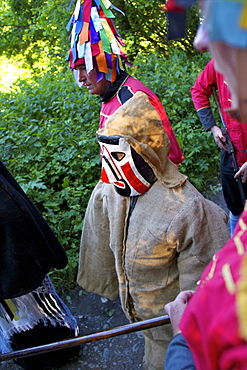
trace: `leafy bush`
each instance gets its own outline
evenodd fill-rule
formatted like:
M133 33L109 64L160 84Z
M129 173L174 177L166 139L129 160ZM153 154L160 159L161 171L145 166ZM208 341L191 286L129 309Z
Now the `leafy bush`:
M180 168L181 172L185 173L193 184L201 191L210 179L212 175L219 171L219 152L213 138L211 132L204 132L194 107L191 97L190 90L200 72L201 72L211 57L207 54L201 54L188 61L188 55L180 51L177 53L173 51L164 58L156 55L138 56L134 68L133 68L135 76L154 91L161 101L166 111L184 155L185 159Z
M14 92L0 95L2 105L0 131L1 158L18 182L46 219L67 252L70 263L64 271L67 275L67 280L74 280L78 255L78 249L84 213L91 192L99 177L99 149L95 136L95 132L98 126L99 112L99 104L98 100L88 95L87 91L79 90L72 80L70 74L63 78L57 75L47 74L42 78L29 84L22 81L19 86L20 92Z
M76 274L81 231L85 210L92 190L100 176L99 147L95 137L95 132L98 127L100 104L98 98L89 95L87 91L81 90L75 85L70 71L61 75L57 70L52 70L42 77L38 77L31 82L21 81L15 91L0 94L1 105L0 118L0 133L1 159L48 222L67 252L69 263L64 271L51 273L56 284L61 278L68 283L73 282ZM210 134L204 132L198 119L190 97L190 88L209 57L200 55L188 61L186 53L178 52L157 59L157 55L139 56L131 72L154 91L158 95L166 110L186 159L181 167L181 171L187 174L189 178L199 190L203 189L212 174L218 171L219 155L215 144Z

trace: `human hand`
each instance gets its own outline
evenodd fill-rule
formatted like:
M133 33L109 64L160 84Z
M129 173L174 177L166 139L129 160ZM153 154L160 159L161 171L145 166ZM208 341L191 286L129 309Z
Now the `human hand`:
M225 144L226 140L223 134L222 133L221 129L217 126L213 126L212 128L211 126L211 132L213 133L214 139L216 143L219 147L220 148L224 150L227 150Z
M180 332L179 325L185 309L187 303L193 295L195 291L189 290L187 291L183 291L179 293L175 300L165 305L164 308L168 315L169 315L171 322L174 336L178 334Z
M240 168L238 172L236 172L235 176L233 177L237 179L238 178L241 176L241 180L243 184L244 183L247 181L247 162L245 162Z

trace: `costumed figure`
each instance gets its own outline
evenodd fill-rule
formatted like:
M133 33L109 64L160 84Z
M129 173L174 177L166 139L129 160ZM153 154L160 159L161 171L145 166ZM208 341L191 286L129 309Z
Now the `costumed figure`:
M72 27L70 36L71 46L68 59L78 85L87 87L90 93L100 95L102 103L100 115L100 128L104 127L106 119L112 115L115 111L138 91L143 91L148 97L151 103L155 108L159 115L165 130L171 143L169 157L174 163L178 164L182 162L184 158L165 111L157 96L147 87L143 83L129 75L124 68L124 63L128 64L126 52L124 48L124 44L113 22L114 16L110 8L118 9L108 1L104 0L86 0L82 2L78 0L72 16L67 26L68 31Z
M235 150L235 155L239 168L247 161L247 132L246 125L235 120L226 113L227 109L231 107L231 97L225 77L214 69L214 58L206 66L195 82L191 90L192 99L203 127L206 131L211 130L217 144L221 149L220 170L222 187L225 201L230 212L230 219L231 235L233 233L235 226L244 208L244 201L242 200L237 181L234 177L236 171L233 160L232 155L228 153L225 143L226 139L223 135L221 130L217 125L213 115L210 103L210 97L213 93L212 88L214 87L218 92L221 109L220 113L227 128L228 133ZM247 184L242 184L243 191L247 196Z
M39 212L1 161L0 163L0 238L1 242L0 279L0 352L5 353L14 350L20 350L78 336L78 330L76 320L56 292L48 275L51 268L62 269L67 265L67 258L65 252L50 228ZM79 348L77 347L19 359L15 362L25 369L40 370L62 366L78 353Z
M78 277L77 282L83 288L113 300L120 294L122 307L128 319L133 322L148 319L162 315L165 302L170 302L181 289L193 289L206 265L217 251L224 246L229 237L226 213L214 203L204 198L168 158L170 143L158 114L145 93L138 92L119 108L106 122L105 128L98 130L97 135L101 150L102 166L102 177L92 193L85 215L81 241ZM171 338L170 327L164 326L145 331L145 352L144 365L146 369L163 369L166 346Z
M247 297L247 209L245 208L236 227L232 238L221 251L218 252L202 274L199 287L187 304L182 317L180 324L181 333L175 336L169 346L167 353L165 369L172 370L176 367L177 370L184 369L185 361L188 369L205 370L203 369L220 370L245 370L247 366L247 311L246 307ZM184 359L183 363L179 360Z

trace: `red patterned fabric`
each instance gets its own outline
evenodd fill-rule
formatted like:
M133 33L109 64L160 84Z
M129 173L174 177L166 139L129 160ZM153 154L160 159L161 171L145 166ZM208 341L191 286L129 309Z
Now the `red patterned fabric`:
M247 276L246 272L247 260L247 207L243 213L235 230L233 237L225 246L222 250L217 253L212 261L203 272L199 287L189 303L182 320L180 326L182 333L185 337L192 352L197 370L247 370L247 337L246 333L247 307L246 303L247 295Z

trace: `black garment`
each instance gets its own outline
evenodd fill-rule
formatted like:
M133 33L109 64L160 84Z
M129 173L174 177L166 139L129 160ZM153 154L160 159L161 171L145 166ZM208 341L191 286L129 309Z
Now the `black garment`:
M233 168L231 156L224 150L221 151L220 169L222 188L226 204L231 213L236 216L241 214L244 208L243 202L242 202L237 182L234 178L235 173ZM244 183L243 186L246 198L247 198L247 183Z
M167 41L174 40L179 40L186 37L187 22L186 11L178 12L174 12L170 11L166 13L167 17L168 28L167 37Z
M101 96L102 100L101 101L105 103L112 99L114 96L118 91L121 86L122 85L123 85L129 76L128 73L122 70L121 69L119 75L118 73L116 79L114 82L110 84L104 96ZM127 101L128 99L124 100Z
M47 223L7 169L1 161L0 163L0 246L1 250L0 267L0 299L5 299L12 298L29 293L40 285L44 278L51 268L55 268L60 269L65 267L67 263L67 258L65 252Z

